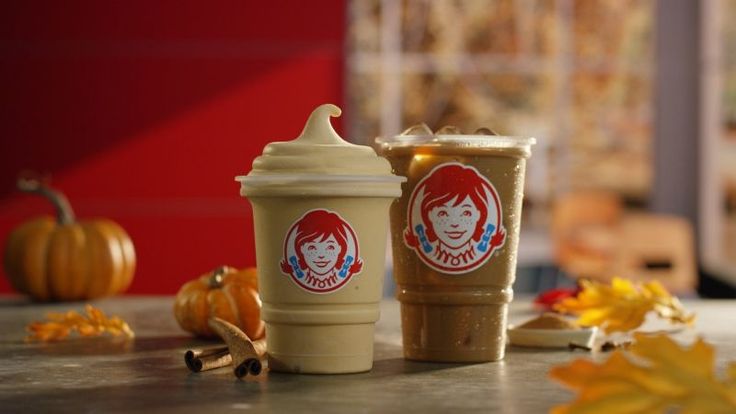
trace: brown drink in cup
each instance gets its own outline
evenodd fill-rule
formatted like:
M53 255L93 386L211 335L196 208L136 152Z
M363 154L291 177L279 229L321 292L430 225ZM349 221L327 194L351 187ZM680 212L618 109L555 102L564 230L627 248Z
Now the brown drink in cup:
M480 134L476 135L433 134L425 125L390 139L378 139L383 154L391 163L395 174L408 177L401 198L392 204L390 213L395 277L401 309L404 357L416 360L457 362L499 361L504 356L507 307L513 296L512 285L515 275L525 167L534 139Z

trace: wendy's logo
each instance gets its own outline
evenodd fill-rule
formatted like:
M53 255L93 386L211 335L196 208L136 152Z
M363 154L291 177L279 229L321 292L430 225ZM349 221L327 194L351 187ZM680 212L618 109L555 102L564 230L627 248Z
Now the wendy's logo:
M417 184L411 195L408 207L407 227L404 232L405 243L409 248L414 249L424 263L437 271L452 274L463 274L474 270L483 265L492 255L493 251L503 246L505 239L505 231L502 224L502 210L499 197L493 185L473 167L457 163L445 163L437 166Z
M292 225L284 240L284 256L280 264L283 273L290 276L295 283L307 291L320 294L333 292L346 285L353 275L360 273L363 263L359 255L358 241L351 225L335 212L323 209L315 209L306 213Z

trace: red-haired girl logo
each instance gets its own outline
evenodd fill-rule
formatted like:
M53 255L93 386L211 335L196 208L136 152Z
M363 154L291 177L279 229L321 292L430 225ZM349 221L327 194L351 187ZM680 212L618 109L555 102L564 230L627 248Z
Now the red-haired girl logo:
M499 197L493 185L473 167L457 163L445 163L437 166L417 184L412 193L408 207L408 225L404 233L405 242L408 247L415 250L423 262L432 268L444 273L461 274L472 271L483 265L491 257L493 252L503 246L505 239L505 231L502 224L502 210Z
M346 285L353 275L359 274L364 263L359 255L358 241L352 226L337 213L323 209L315 209L306 213L291 226L284 241L284 256L280 264L282 272L290 276L295 283L307 291L315 293L328 293L333 292Z

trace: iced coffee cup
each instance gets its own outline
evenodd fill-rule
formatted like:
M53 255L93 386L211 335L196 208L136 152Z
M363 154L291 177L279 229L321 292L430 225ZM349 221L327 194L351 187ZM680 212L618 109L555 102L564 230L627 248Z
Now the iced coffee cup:
M291 141L270 143L254 161L249 175L236 178L241 182L241 194L249 199L253 209L260 296L263 303L261 315L266 324L267 349L270 370L300 373L347 373L367 371L372 368L374 323L378 320L384 270L389 204L401 194L401 183L406 179L392 174L390 164L370 147L351 144L343 140L332 128L330 118L341 114L339 107L327 103L314 110L299 137Z
M378 139L382 154L390 160L396 174L408 177L402 197L391 206L391 231L395 280L397 284L397 296L400 301L404 357L415 360L458 362L476 362L500 360L504 357L507 307L513 296L512 286L514 282L522 202L525 165L535 139L498 136L485 129L473 135L451 134L457 130L447 127L437 135L422 125L411 128L401 135L387 139Z

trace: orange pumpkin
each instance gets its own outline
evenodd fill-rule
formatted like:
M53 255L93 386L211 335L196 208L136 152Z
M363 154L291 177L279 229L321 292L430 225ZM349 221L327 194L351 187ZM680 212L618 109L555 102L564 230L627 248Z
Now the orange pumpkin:
M132 281L136 263L134 246L124 229L116 223L107 219L100 219L77 222L68 200L63 194L35 180L20 179L18 183L19 189L24 192L41 195L49 199L56 209L56 218L45 216L23 223L11 232L6 245L4 259L5 271L13 287L39 301L63 301L92 299L122 292L127 289Z
M257 275L255 267L239 270L231 267L223 266L184 284L177 294L174 307L174 314L181 328L197 335L207 337L217 336L207 324L209 317L218 317L235 325L245 332L248 337L254 340L263 337L265 333L264 323L260 319L261 302L258 292Z

